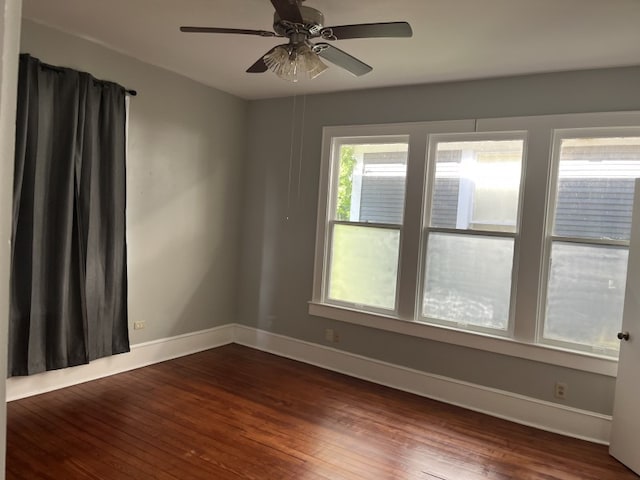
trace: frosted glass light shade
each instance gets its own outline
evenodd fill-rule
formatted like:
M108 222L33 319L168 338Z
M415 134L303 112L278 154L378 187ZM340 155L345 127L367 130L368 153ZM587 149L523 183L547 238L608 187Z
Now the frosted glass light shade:
M320 60L319 56L306 45L302 45L297 51L297 61L302 69L310 79L315 78L326 70L327 66Z
M289 46L279 46L269 53L264 56L264 61L268 68L272 70L279 77L287 81L296 82L301 78L305 76L311 79L315 78L328 68L311 49L308 45L304 44Z

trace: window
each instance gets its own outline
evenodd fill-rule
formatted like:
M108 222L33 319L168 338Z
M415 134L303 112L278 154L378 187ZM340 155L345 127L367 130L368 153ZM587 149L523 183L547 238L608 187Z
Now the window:
M329 223L329 261L326 290L326 298L328 302L389 311L396 311L397 283L400 246L404 208L408 142L405 137L392 137L334 138L332 148L332 206Z
M524 138L496 139L496 134L490 135L487 139L461 141L439 137L433 138L430 156L434 174L427 197L431 207L425 234L426 248L421 314L423 320L480 330L487 330L502 334L509 330L514 248L517 230Z
M561 115L324 128L317 231L314 290L309 310L312 315L558 365L615 376L619 343L616 336L621 323L635 182L640 176L640 112Z
M556 175L554 196L553 221L550 227L549 244L548 282L542 340L549 343L613 355L620 346L615 334L621 326L635 178L640 177L640 136L583 136L589 132L557 132L554 148Z

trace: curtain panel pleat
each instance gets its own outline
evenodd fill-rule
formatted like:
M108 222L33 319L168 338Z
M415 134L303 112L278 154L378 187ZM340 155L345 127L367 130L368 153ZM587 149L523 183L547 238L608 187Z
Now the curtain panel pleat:
M125 219L126 192L125 159L125 89L117 84L97 80L87 73L47 65L24 53L20 58L17 117L12 241L11 296L9 338L9 376L25 375L87 363L94 359L129 351L127 307L127 285Z

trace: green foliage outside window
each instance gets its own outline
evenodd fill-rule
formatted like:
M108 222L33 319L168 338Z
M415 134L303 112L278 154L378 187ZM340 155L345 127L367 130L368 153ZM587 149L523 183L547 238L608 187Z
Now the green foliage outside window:
M353 179L353 173L356 163L356 159L354 153L354 147L349 145L343 145L340 150L340 162L337 197L336 220L349 221L350 219L351 202Z

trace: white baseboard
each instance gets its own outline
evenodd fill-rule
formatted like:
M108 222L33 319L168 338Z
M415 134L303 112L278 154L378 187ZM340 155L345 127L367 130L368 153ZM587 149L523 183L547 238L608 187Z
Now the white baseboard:
M10 401L70 386L153 364L232 343L234 336L234 324L228 324L223 326L178 336L132 345L130 352L96 360L88 364L59 370L50 371L26 377L14 377L6 379L6 400Z
M593 412L577 409L516 394L403 367L324 346L236 324L229 324L220 327L131 346L131 352L97 360L86 365L24 377L9 378L6 382L7 402L100 378L235 342L253 348L429 398L544 430L607 445L610 437L611 417Z
M250 347L397 389L536 428L601 444L608 444L610 436L611 416L569 407L524 396L424 372L384 362L323 346L239 325L235 325L235 343Z

